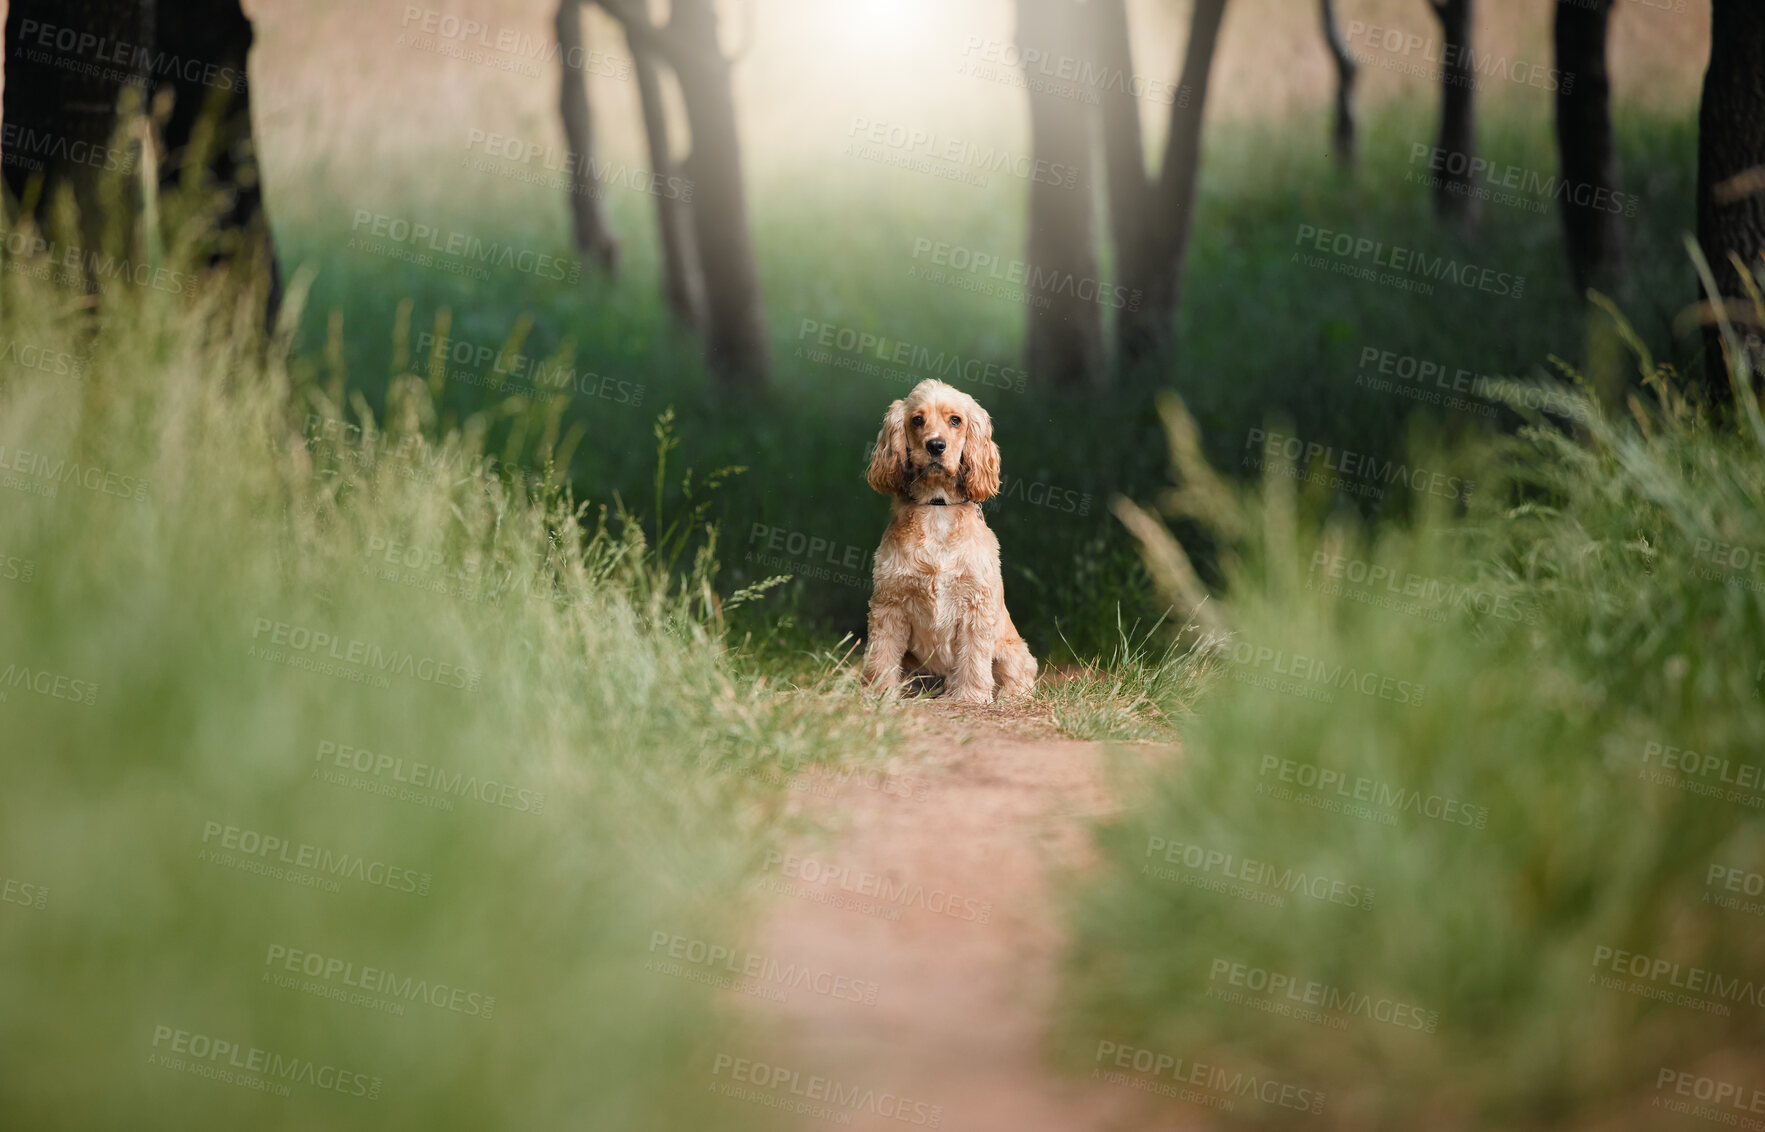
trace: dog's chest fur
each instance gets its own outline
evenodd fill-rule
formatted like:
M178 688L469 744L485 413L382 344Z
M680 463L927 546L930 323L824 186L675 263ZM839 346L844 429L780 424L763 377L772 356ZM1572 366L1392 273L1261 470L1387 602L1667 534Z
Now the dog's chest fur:
M986 576L988 562L997 560L986 554L986 547L994 542L975 506L907 506L897 514L878 551L875 561L877 592L903 605L910 624L910 650L924 668L936 672L948 672L955 663L951 648L956 622L997 585Z

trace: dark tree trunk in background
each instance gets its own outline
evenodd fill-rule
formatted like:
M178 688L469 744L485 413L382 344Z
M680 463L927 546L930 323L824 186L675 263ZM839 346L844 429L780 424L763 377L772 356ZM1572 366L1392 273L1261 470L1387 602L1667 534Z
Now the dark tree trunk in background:
M239 0L159 0L155 50L164 53L165 64L155 78L155 95L169 92L174 101L162 135L161 185L212 184L227 194L210 264L235 259L269 272L268 317L273 324L282 289L273 240L264 206L251 112L251 83L247 71L254 33Z
M692 186L691 207L676 210L688 217L703 295L702 310L707 364L715 383L724 389L749 390L763 386L770 364L770 339L751 241L732 80L733 64L719 46L717 15L712 0L674 0L668 22L660 27L650 21L645 5L627 0L598 0L624 27L636 58L645 52L670 65L678 80L691 138L691 150L679 167ZM650 130L653 158L656 141L650 111L646 110L646 130ZM661 114L660 97L647 97L646 104ZM671 221L666 213L658 216L665 228ZM652 84L652 95L659 94L659 85Z
M725 386L744 388L763 386L770 363L770 341L751 241L732 79L732 65L719 48L716 17L712 0L674 0L670 26L682 45L673 62L690 126L691 151L681 167L695 188L690 212L704 286L707 359L713 376Z
M151 0L13 0L6 17L4 120L11 131L0 174L14 197L25 197L33 180L40 178L43 190L31 210L32 218L43 223L55 188L70 186L80 213L79 241L87 254L103 251L111 234L133 246L133 217L106 216L99 187L117 164L108 157L112 143L118 143L120 161L140 160L138 151L118 137L119 105L126 89L133 87L141 109L150 82L145 54L137 53L120 64L95 59L93 50L57 46L67 36L90 35L113 49L117 43L151 45L154 41L154 6ZM120 223L124 231L107 233L108 221Z
M1077 97L1079 88L1052 81L1028 92L1032 159L1046 177L1031 176L1029 190L1027 249L1025 368L1031 379L1066 386L1099 385L1106 375L1091 183L1091 106ZM1085 10L1072 0L1017 0L1017 43L1026 55L1033 49L1046 59L1058 59L1082 35Z
M1357 156L1354 90L1358 66L1343 37L1336 16L1334 0L1320 0L1320 16L1324 38L1333 60L1337 78L1333 130L1332 156L1343 166L1353 166Z
M677 194L669 190L678 174L672 152L660 72L654 54L640 42L628 37L652 171L664 188L655 194L661 272L665 305L676 320L696 333L704 330L703 282L691 227L691 201L684 185Z
M1761 254L1765 249L1765 5L1756 0L1712 0L1712 42L1700 106L1697 205L1698 238L1715 280L1720 299L1749 322L1734 325L1750 358L1757 388L1759 376L1765 373L1765 330L1753 323L1753 306L1730 255L1738 255L1756 280L1765 275ZM1706 330L1706 384L1713 400L1733 401L1718 333L1713 325Z
M1163 164L1157 176L1147 181L1138 132L1129 135L1127 115L1117 110L1113 125L1107 117L1104 140L1110 182L1111 226L1115 241L1118 280L1126 290L1126 306L1116 310L1118 350L1123 368L1167 356L1172 346L1188 239L1193 217L1209 77L1227 0L1195 0L1179 83L1170 112ZM1097 20L1104 33L1103 65L1133 73L1127 49L1126 21L1118 0L1104 0Z
M1561 199L1566 246L1572 278L1579 293L1592 286L1606 292L1621 284L1626 270L1621 198L1617 198L1617 167L1607 59L1608 28L1614 0L1586 0L1587 5L1560 2L1556 9L1554 34L1556 70L1566 78L1556 93L1556 129L1561 178L1568 186Z
M619 244L609 222L601 189L593 173L595 148L586 69L580 62L587 59L581 0L561 0L556 16L556 33L560 51L560 111L567 147L570 188L569 196L576 250L610 274L618 268Z
M1475 125L1475 75L1470 58L1473 24L1473 0L1428 0L1439 21L1443 37L1440 117L1437 146L1446 156L1440 184L1435 188L1435 213L1442 221L1465 222L1475 219L1478 211L1477 203L1469 191L1473 186L1471 166L1476 154Z

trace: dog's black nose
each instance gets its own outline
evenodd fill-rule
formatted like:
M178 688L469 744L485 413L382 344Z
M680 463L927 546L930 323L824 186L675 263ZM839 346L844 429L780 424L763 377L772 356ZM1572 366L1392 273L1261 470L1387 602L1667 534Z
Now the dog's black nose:
M947 442L942 439L931 439L925 442L926 451L934 457L941 457L947 447Z

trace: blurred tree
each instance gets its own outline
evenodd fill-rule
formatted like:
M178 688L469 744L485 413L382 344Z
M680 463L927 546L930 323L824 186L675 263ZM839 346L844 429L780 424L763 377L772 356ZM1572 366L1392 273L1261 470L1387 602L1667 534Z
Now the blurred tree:
M594 136L586 70L587 49L583 31L581 0L561 0L555 22L560 54L560 111L567 147L567 162L570 173L570 201L576 250L609 273L617 272L619 245L608 218L601 190L593 174L595 159Z
M1711 49L1700 106L1697 205L1698 239L1715 280L1718 296L1703 294L1704 300L1721 299L1735 318L1756 379L1765 372L1765 328L1759 327L1741 270L1733 260L1738 258L1755 280L1765 274L1765 84L1765 4L1757 0L1712 0ZM1706 384L1713 401L1732 402L1732 394L1722 363L1721 341L1715 326L1706 327Z
M211 247L210 266L236 259L268 272L267 318L273 323L280 302L281 284L272 235L264 207L252 120L249 57L255 37L239 0L173 0L158 4L153 81L156 120L162 117L160 183L165 186L205 187L220 195L214 241Z
M1608 291L1620 284L1626 272L1624 236L1621 220L1621 197L1615 197L1618 179L1607 60L1608 25L1615 0L1585 0L1581 3L1558 3L1554 17L1555 67L1560 77L1556 97L1556 130L1562 182L1561 211L1571 275L1578 292L1593 287Z
M1118 280L1127 291L1127 306L1116 310L1117 352L1124 369L1166 356L1172 343L1199 168L1201 139L1208 82L1227 0L1195 0L1179 83L1172 100L1162 166L1156 175L1148 178L1137 105L1131 94L1112 95L1104 101L1104 150L1108 181L1110 223ZM1124 0L1093 0L1101 63L1106 70L1134 75Z
M1324 37L1334 63L1337 79L1333 133L1333 156L1341 165L1353 167L1357 156L1356 125L1353 96L1358 69L1357 64L1342 35L1336 15L1334 0L1320 0L1320 16Z
M746 194L732 84L733 57L725 55L719 43L718 22L712 0L674 0L666 23L654 24L641 0L598 0L623 25L635 55L644 52L669 66L678 81L692 147L680 166L693 197L687 210L702 293L707 363L714 380L725 389L755 389L763 385L770 365L770 340L747 219ZM685 267L684 255L675 266Z
M1475 129L1475 75L1470 54L1474 19L1473 0L1427 0L1440 24L1444 42L1442 52L1441 100L1437 148L1444 156L1445 171L1434 191L1435 214L1444 221L1463 222L1474 220L1478 212L1477 202L1470 192L1474 185L1471 168L1476 152Z
M691 194L657 192L655 198L664 297L669 311L681 324L696 332L703 332L705 320L703 282L691 228ZM653 173L666 185L679 175L672 151L661 74L655 55L638 40L627 37L640 97L640 107Z
M7 11L3 118L8 128L1 177L28 217L45 223L56 186L68 185L80 214L79 237L84 255L106 247L106 219L101 204L101 187L108 173L115 173L126 151L112 152L111 144L120 140L118 112L126 90L137 91L137 110L151 82L148 54L125 48L154 43L153 0L14 0ZM126 45L116 60L100 66L89 56L94 48L68 50L64 30L74 43ZM118 234L129 246L133 244L132 223Z
M1025 368L1031 378L1068 386L1101 384L1106 373L1091 176L1092 112L1079 85L1036 74L1039 60L1057 59L1084 36L1086 10L1075 0L1018 0L1016 37L1026 75L1034 168L1030 179L1027 233ZM1123 91L1131 88L1124 75Z
M159 185L208 189L213 231L207 254L211 266L237 259L268 271L268 318L274 319L281 287L253 147L248 66L253 31L237 0L184 0L162 7L149 0L17 0L8 10L4 118L14 128L4 166L5 183L30 216L42 223L56 184L68 184L79 210L82 257L114 251L134 257L139 200L136 178L113 178L109 192L123 191L125 200L105 196L105 176L128 172L141 153L124 117L151 105L158 126Z

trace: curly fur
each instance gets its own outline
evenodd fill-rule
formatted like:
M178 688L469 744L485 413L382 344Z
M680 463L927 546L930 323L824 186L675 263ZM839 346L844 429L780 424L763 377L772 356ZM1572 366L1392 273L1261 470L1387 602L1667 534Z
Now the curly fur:
M910 669L944 675L948 696L960 702L983 703L1029 695L1038 667L1005 608L998 542L977 506L1000 489L1000 453L993 440L991 416L971 397L943 383L929 379L889 406L875 444L866 477L873 490L894 497L891 519L875 556L864 671L866 683L882 691L897 688Z

